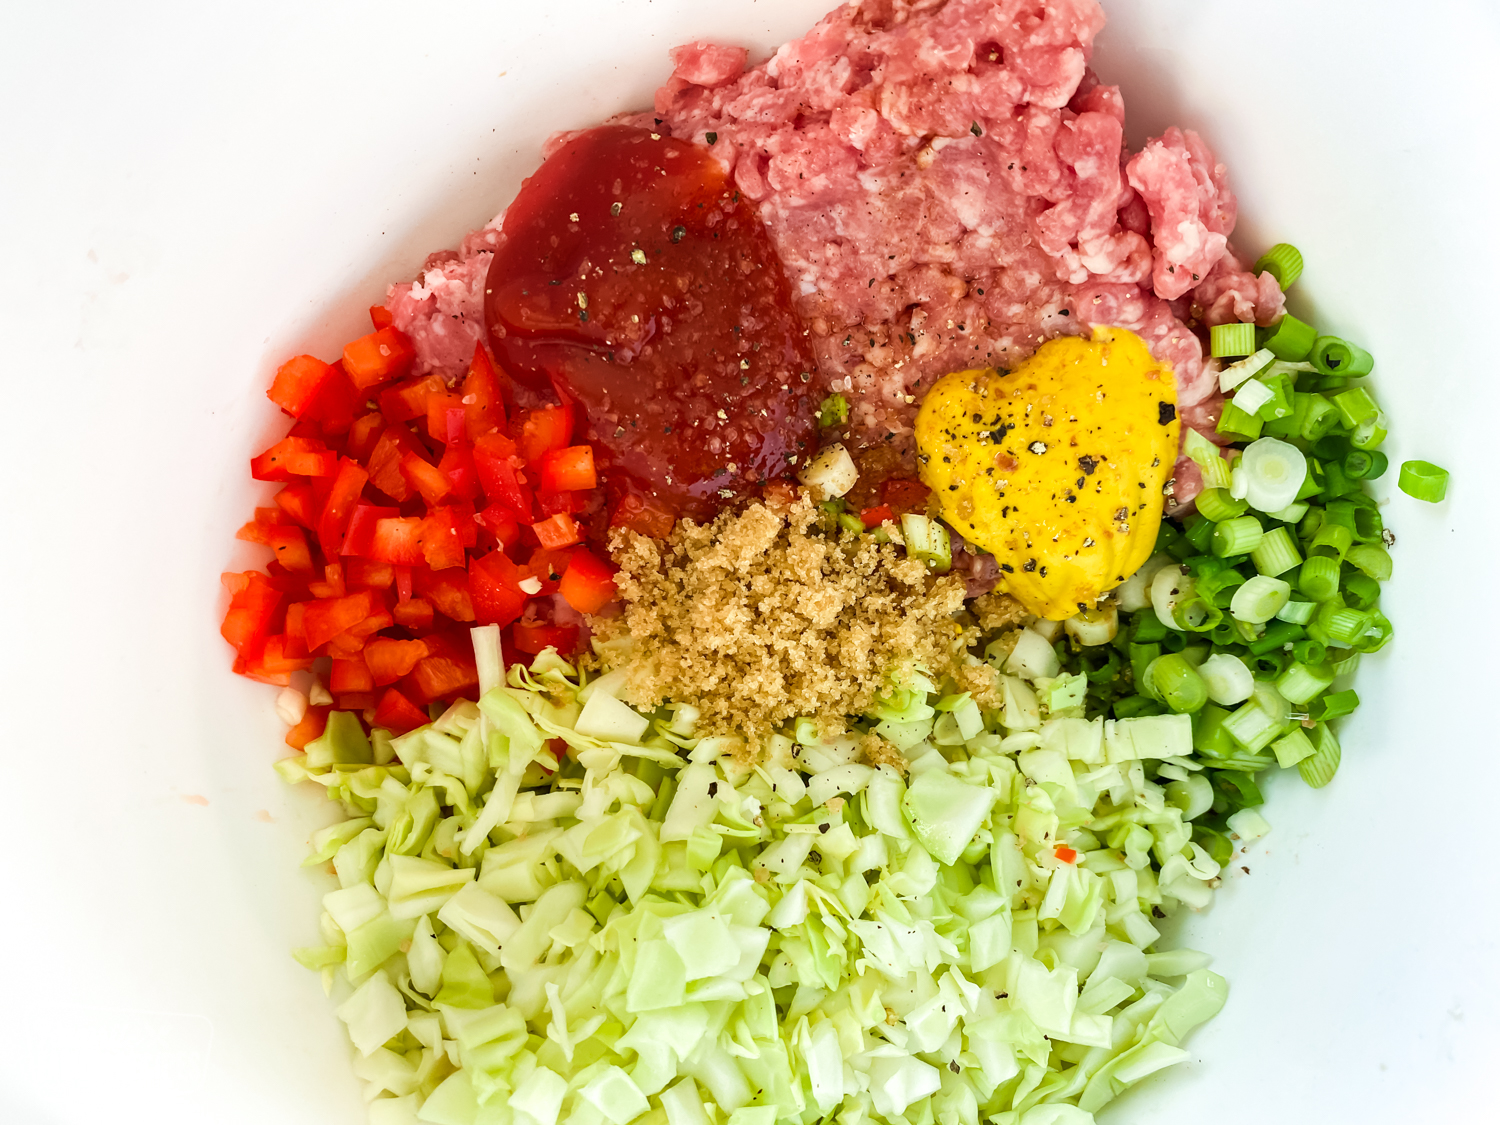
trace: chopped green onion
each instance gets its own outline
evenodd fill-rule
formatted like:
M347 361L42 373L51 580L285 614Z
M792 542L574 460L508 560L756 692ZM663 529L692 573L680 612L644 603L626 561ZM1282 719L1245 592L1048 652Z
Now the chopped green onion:
M1324 555L1309 557L1302 565L1298 580L1298 590L1314 602L1326 602L1337 592L1339 581L1339 564L1338 559Z
M1361 654L1358 650L1343 649L1338 651L1345 654L1341 657L1335 660L1333 665L1336 676L1352 675L1359 665Z
M1359 487L1357 482L1352 482L1344 475L1341 462L1335 461L1329 461L1324 464L1324 473L1323 494L1330 499L1336 499Z
M1326 721L1346 716L1356 710L1360 701L1356 692L1351 688L1326 695L1313 701L1309 709L1312 718L1319 721Z
M1250 414L1258 414L1266 404L1274 402L1276 396L1274 391L1263 382L1252 378L1242 384L1231 400L1236 407Z
M1214 488L1227 489L1231 482L1231 466L1221 455L1218 447L1192 428L1183 428L1183 451L1201 470L1205 489Z
M1303 560L1286 528L1278 527L1266 532L1258 545L1251 553L1251 559L1261 575L1276 576L1297 565Z
M1309 399L1306 413L1301 430L1300 435L1304 440L1316 442L1329 432L1339 421L1340 416L1336 407L1326 398L1321 395L1312 395Z
M1349 528L1332 522L1325 522L1306 544L1306 551L1309 558L1325 556L1341 561L1352 544L1354 535Z
M1278 764L1283 768L1289 768L1310 757L1315 753L1315 747L1300 727L1293 730L1272 744L1271 748L1276 757Z
M1274 357L1269 350L1262 348L1247 357L1229 365L1219 372L1219 385L1221 392L1227 393L1272 364Z
M1318 336L1314 328L1290 314L1285 314L1262 345L1280 359L1292 362L1297 362L1307 359Z
M1233 498L1224 487L1206 488L1195 500L1198 513L1216 524L1243 515L1248 507L1246 501Z
M1258 546L1264 534L1264 530L1259 520L1251 514L1212 524L1211 549L1214 556L1221 558L1248 553Z
M1385 581L1391 578L1393 567L1389 552L1382 546L1372 543L1361 543L1349 549L1345 556L1344 561L1353 566L1365 575L1378 581Z
M1368 451L1360 449L1354 449L1343 460L1343 470L1346 476L1352 479L1377 479L1387 470L1388 460L1385 454L1379 451Z
M1397 486L1410 497L1427 502L1436 503L1444 499L1449 477L1448 472L1436 465L1422 460L1410 460L1402 463Z
M1285 724L1261 706L1258 696L1231 713L1223 722L1224 729L1247 750L1253 753L1267 746L1279 735Z
M1316 458L1307 458L1307 474L1296 498L1297 501L1308 500L1321 494L1325 480L1322 465Z
M1283 291L1290 287L1300 276L1303 270L1303 258L1296 246L1286 243L1278 243L1272 247L1256 261L1252 269L1253 273L1269 272Z
M1387 437L1387 420L1383 411L1377 411L1374 417L1366 420L1355 427L1350 439L1353 446L1361 450L1375 450Z
M840 393L836 393L825 398L819 406L818 420L820 427L826 428L844 424L849 418L850 405L847 399Z
M1317 665L1323 663L1327 654L1326 646L1319 642L1310 638L1306 638L1293 644L1292 653L1294 660L1301 664L1308 665Z
M1216 358L1248 356L1255 352L1255 325L1251 323L1231 323L1213 326L1210 330L1211 356Z
M1209 657L1197 668L1206 685L1209 696L1215 703L1228 706L1242 702L1251 695L1254 685L1253 675L1242 660L1232 654L1220 652Z
M1341 751L1338 741L1326 724L1319 722L1312 740L1316 753L1298 763L1298 770L1303 780L1312 788L1320 788L1326 786L1337 771L1341 758Z
M1265 512L1277 511L1294 502L1307 474L1307 459L1297 447L1275 438L1267 437L1252 442L1244 451L1239 467L1244 479L1245 498L1253 509Z
M1292 622L1278 621L1274 624L1269 625L1264 634L1248 646L1250 653L1256 656L1263 656L1295 643L1306 635L1304 629Z
M1333 681L1334 674L1330 666L1309 666L1298 661L1292 663L1277 679L1276 688L1289 703L1304 705L1325 691Z
M1378 416L1379 408L1368 391L1361 386L1341 392L1333 397L1333 402L1348 427L1353 428Z
M1202 677L1183 654L1168 654L1157 658L1148 666L1141 686L1144 691L1164 703L1176 713L1191 713L1200 709L1208 701L1208 687Z
M1189 518L1184 531L1184 536L1190 544L1199 551L1205 551L1208 547L1215 529L1215 523L1201 516Z
M1271 519L1290 524L1294 524L1301 520L1308 510L1309 506L1299 501L1295 501L1286 507L1274 512L1267 513Z
M1357 609L1364 610L1374 606L1380 595L1380 582L1362 573L1356 572L1345 577L1343 587L1346 603Z
M1264 423L1259 417L1240 408L1232 402L1226 402L1215 430L1235 441L1252 441L1260 436Z
M1364 636L1372 621L1372 615L1353 608L1337 606L1334 602L1326 602L1319 612L1316 623L1333 643L1342 646L1352 645Z
M1271 397L1255 412L1267 423L1280 421L1295 414L1294 395L1291 377L1286 374L1274 375L1257 380L1271 392Z
M1316 339L1308 358L1320 374L1327 376L1358 376L1367 374L1373 369L1373 360L1370 354L1352 343L1333 336L1321 336Z
M935 573L946 573L952 566L951 542L947 528L938 521L916 513L904 513L901 518L902 533L909 554L926 563L929 569Z
M1288 601L1274 616L1278 620L1300 625L1305 625L1314 619L1318 603L1310 601Z
M1370 653L1378 651L1386 645L1394 635L1392 623L1377 609L1373 614L1373 620L1353 646L1361 652Z
M1237 620L1253 624L1262 624L1272 619L1289 600L1291 588L1288 583L1280 579L1264 575L1256 575L1247 580L1235 591L1230 606L1230 613Z

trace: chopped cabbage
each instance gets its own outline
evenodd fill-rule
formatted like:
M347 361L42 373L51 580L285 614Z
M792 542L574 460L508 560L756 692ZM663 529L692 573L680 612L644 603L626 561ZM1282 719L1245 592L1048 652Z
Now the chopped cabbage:
M744 765L742 739L695 737L692 710L670 705L646 714L619 701L620 676L586 677L548 650L527 667L503 668L494 637L475 631L485 691L478 704L457 703L434 723L396 739L340 727L284 777L321 783L347 818L313 836L311 864L332 864L340 885L324 896L321 944L296 953L305 966L341 974L352 988L336 1013L348 1025L373 1124L511 1122L517 1125L774 1125L779 1121L1079 1125L1133 1082L1185 1058L1183 1037L1222 1008L1227 986L1194 950L1158 950L1157 916L1208 902L1221 867L1195 839L1193 819L1211 804L1186 714L1106 720L1083 718L1081 677L1062 674L1046 639L1032 632L1004 657L996 711L917 675L883 698L850 736L827 742L803 719L779 736L758 767ZM907 759L906 771L859 760L858 734L872 729ZM1267 829L1249 809L1229 822L1246 839Z

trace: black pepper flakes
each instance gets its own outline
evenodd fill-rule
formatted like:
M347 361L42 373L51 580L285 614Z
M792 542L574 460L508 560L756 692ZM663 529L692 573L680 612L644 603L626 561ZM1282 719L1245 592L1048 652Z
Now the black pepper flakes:
M1158 405L1158 420L1160 425L1166 425L1172 422L1176 417L1176 411L1174 403L1160 402Z

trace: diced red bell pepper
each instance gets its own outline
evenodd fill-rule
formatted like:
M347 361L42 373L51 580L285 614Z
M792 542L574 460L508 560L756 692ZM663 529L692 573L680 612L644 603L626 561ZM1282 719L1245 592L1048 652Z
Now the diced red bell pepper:
M376 707L372 725L387 729L397 735L406 733L429 722L428 715L393 687L388 689L381 695Z
M385 428L385 418L378 410L366 413L355 419L350 427L346 441L345 450L348 456L363 463L367 462Z
M480 485L489 504L499 504L509 509L520 522L531 523L533 518L532 493L523 476L511 460L518 456L516 444L496 431L483 436L474 443L473 456Z
M314 530L321 510L315 506L312 487L307 484L288 484L275 495L275 503L293 521L308 530Z
M517 443L520 454L528 464L536 464L546 453L567 447L571 442L575 419L574 408L570 402L559 405L543 407L526 414L523 418Z
M422 659L428 655L428 645L421 640L399 640L382 637L371 639L364 649L363 660L375 685L382 686L394 683L412 671Z
M539 491L535 495L536 514L540 517L547 517L561 513L570 514L581 513L587 505L588 492L570 491Z
M471 643L467 637L455 637L439 633L423 639L429 654L416 664L404 685L418 702L426 703L438 699L447 699L478 687L478 674Z
M323 442L303 437L287 437L251 460L252 478L264 481L288 481L292 476L319 477L331 475L337 467L337 455L326 447Z
M343 363L345 370L356 387L362 390L404 375L415 357L415 351L408 337L395 328L388 326L351 342L344 348Z
M451 440L450 424L456 424L459 432L462 433L465 425L465 410L461 393L445 390L432 394L427 398L426 407L427 432L434 441L445 442Z
M271 528L288 522L288 516L278 507L256 507L255 512L255 519L244 524L236 533L237 539L262 545L269 545Z
M289 571L295 573L314 573L314 567L305 534L301 528L291 524L280 524L269 527L267 544L275 553L276 560Z
M597 484L593 447L583 444L566 447L548 452L540 458L537 465L539 490L566 492L593 489Z
M559 513L532 525L532 529L541 545L549 549L558 549L580 543L583 537L582 532L575 520L569 514Z
M420 517L401 517L397 518L383 518L376 521L369 557L375 560L387 562L400 566L425 565L423 546L425 520Z
M303 629L305 642L309 650L315 650L343 632L351 629L384 608L377 594L371 591L360 591L340 597L316 600L306 605L303 617Z
M479 514L479 522L494 535L502 547L509 549L515 545L520 538L519 523L513 511L504 505L496 503L490 506Z
M323 599L344 597L347 591L342 565L337 562L325 564L322 580L308 583L308 591L316 598Z
M393 317L389 309L381 305L374 305L369 308L369 315L374 329L378 330L392 326Z
M429 506L436 504L451 491L452 483L443 471L415 453L405 453L401 460L400 468L407 481L415 488Z
M302 719L290 729L285 737L285 744L298 751L305 749L306 745L323 734L329 709L327 706L309 706L305 712Z
M370 722L379 697L378 693L372 690L368 692L345 693L336 697L337 706L340 710L360 712L366 723Z
M286 607L284 630L287 640L288 652L294 655L305 655L307 651L304 629L304 616L307 602L293 602Z
M348 458L342 458L320 517L318 528L319 543L326 557L334 558L342 551L345 533L353 511L368 479L368 472L356 462Z
M880 484L880 493L883 503L888 506L897 514L925 512L930 494L928 486L917 480L902 478L889 478Z
M362 657L333 659L329 683L330 691L336 694L351 692L370 692L376 684L371 671Z
M281 591L275 589L266 575L256 571L239 573L226 573L221 577L231 596L230 606L221 626L221 634L242 656L258 651L263 646L283 597Z
M467 437L471 443L488 433L497 430L504 432L507 424L502 387L502 380L483 344L476 344L475 353L462 387L462 399L466 412Z
M864 527L868 530L881 526L885 522L894 521L896 517L893 508L888 504L883 504L878 506L864 509L860 511L859 515Z
M291 672L307 670L311 665L313 659L306 657L289 657L286 653L285 637L279 633L268 636L258 652L237 658L234 667L234 672L259 681L279 686L289 686Z
M453 497L463 500L474 500L479 494L477 470L468 438L461 427L456 435L452 434L438 467L450 481Z
M523 576L536 578L541 584L541 589L530 596L549 595L557 592L560 581L567 569L573 548L566 548L554 550L539 546L532 554L523 570Z
M426 565L434 570L441 570L453 567L463 567L465 551L462 537L463 531L459 524L454 508L450 506L433 508L425 520L422 548Z
M1078 857L1078 852L1072 847L1065 845L1058 845L1054 850L1055 857L1060 861L1066 864L1071 864L1075 863Z
M299 355L286 362L279 368L267 393L268 397L288 414L296 418L301 418L315 400L333 370L332 366L310 355Z
M427 402L432 395L446 393L446 385L440 376L433 374L403 381L381 391L379 396L380 410L391 422L402 422L427 415Z
M343 560L347 586L352 589L389 589L394 583L394 568L391 564L357 557L346 556Z
M399 465L404 454L416 452L416 444L412 435L403 425L390 425L384 431L366 461L371 486L398 502L405 501L411 494L411 488Z
M424 567L413 570L414 587L417 593L445 616L457 622L475 622L476 614L471 594L471 581L469 572L459 566L442 570L431 570Z
M476 623L507 625L519 617L528 597L518 586L523 576L519 568L501 551L497 550L468 562L469 590Z
M573 551L559 585L559 591L570 606L582 614L593 614L614 599L617 592L611 568L586 548L580 547Z
M424 598L413 598L407 601L398 603L391 611L397 624L415 631L421 631L431 628L434 618L433 604ZM468 620L473 620L472 608L470 606ZM466 590L463 596L467 600L468 596Z
M515 646L521 652L533 655L537 654L549 647L555 648L560 655L569 656L576 650L580 629L575 625L561 625L539 622L517 622L512 626L512 635Z
M396 507L371 505L362 501L356 504L351 512L341 551L344 556L368 557L373 547L376 525L380 519L398 518L400 510Z
M330 366L330 373L304 416L305 420L315 421L325 435L339 435L349 431L357 415L364 406L365 396L355 388L339 362Z

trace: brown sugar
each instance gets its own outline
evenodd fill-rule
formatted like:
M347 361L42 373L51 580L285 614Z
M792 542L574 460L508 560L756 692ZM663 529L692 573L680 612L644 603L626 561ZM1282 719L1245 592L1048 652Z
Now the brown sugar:
M700 708L700 732L741 735L753 750L767 736L797 717L816 717L822 729L844 730L844 719L868 712L878 696L922 669L935 677L951 676L976 634L954 619L964 604L964 582L956 576L930 577L924 564L867 535L833 537L821 531L817 507L803 499L773 507L761 502L703 526L684 519L666 540L655 540L627 530L616 531L611 547L620 570L615 579L625 607L619 618L591 622L603 641L628 632L632 640L623 697L637 706L653 707L668 699Z

